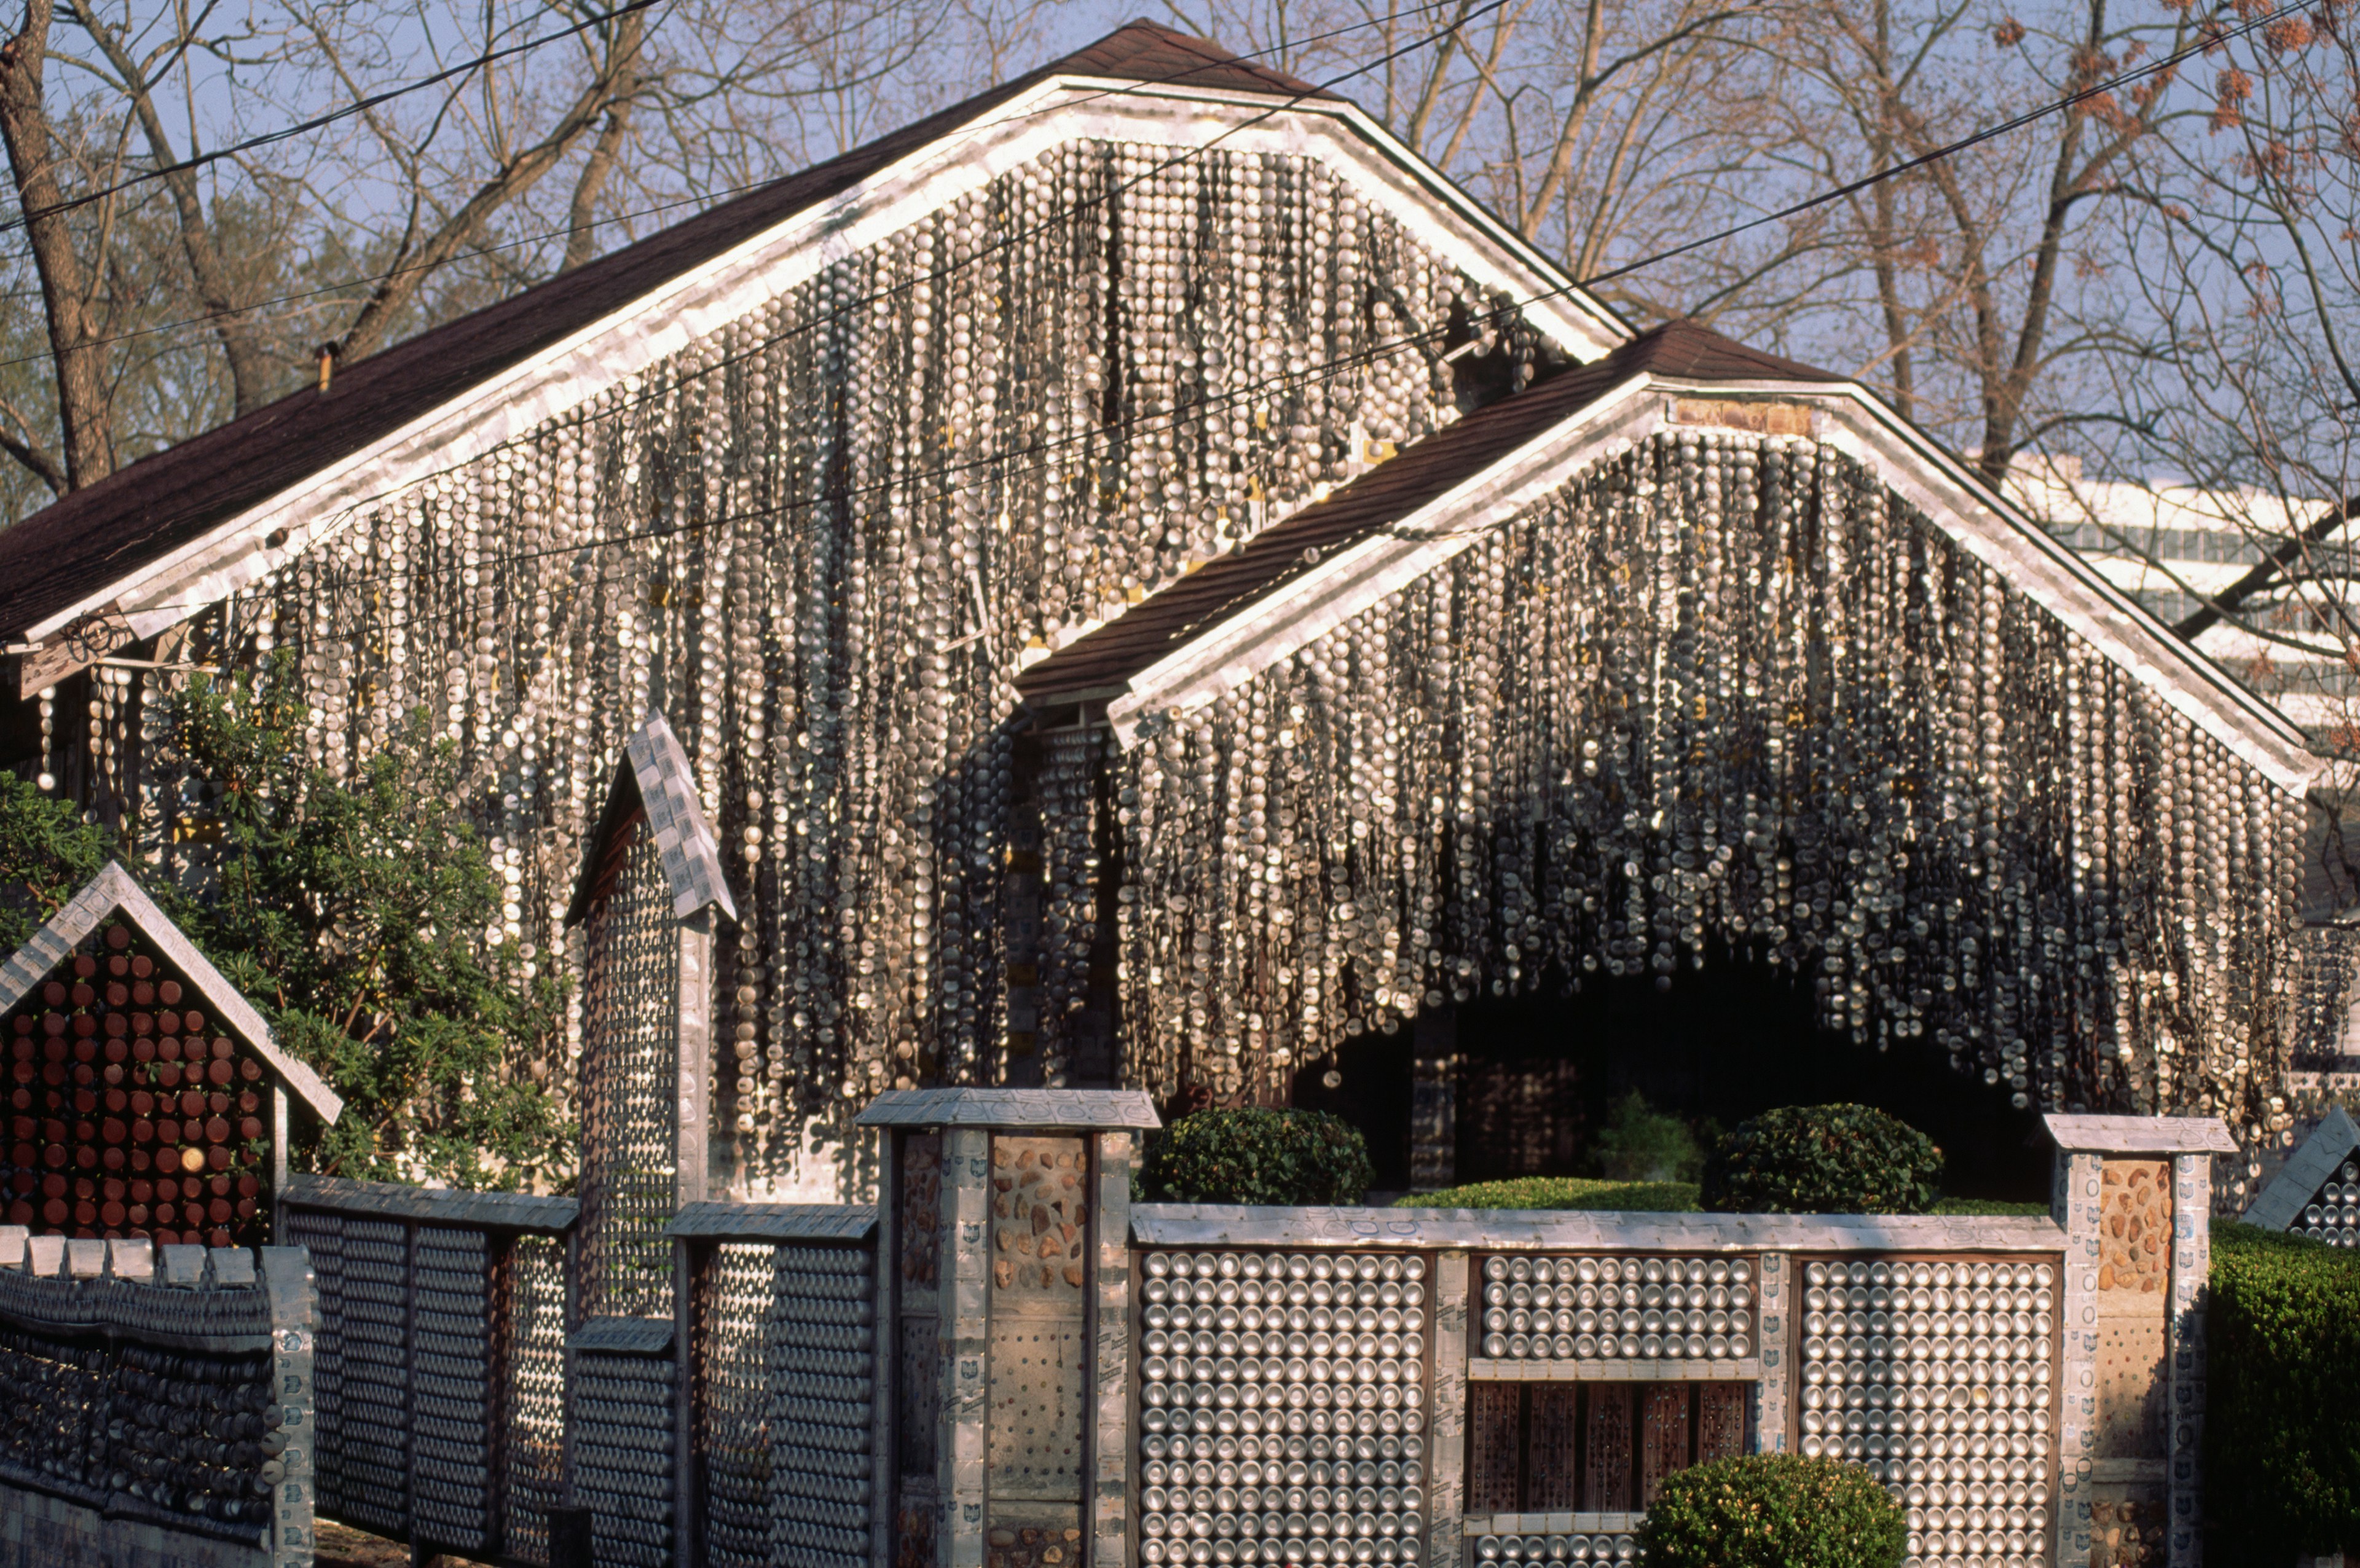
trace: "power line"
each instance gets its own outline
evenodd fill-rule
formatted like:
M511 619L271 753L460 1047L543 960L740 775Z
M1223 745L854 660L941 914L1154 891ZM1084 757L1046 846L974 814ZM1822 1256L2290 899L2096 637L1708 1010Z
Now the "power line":
M595 15L573 26L488 51L441 71L359 100L322 115L211 151L141 171L117 182L0 223L0 234L24 228L35 221L65 213L151 180L202 168L263 147L306 135L409 94L658 5L662 0L628 0L609 11Z
M1262 59L1392 24L1396 18L1355 23L1261 50L1205 61L1160 77L1146 78L1047 104L1021 115L990 122L994 128L1038 114L1058 113L1104 99L1125 96L1161 86L1183 82L1193 77L1234 64ZM189 327L344 292L347 289L452 265L448 261L438 264L419 263L397 267L382 273L358 275L333 284L271 298L232 308L204 311L197 315L92 340L79 347L94 348L177 331ZM464 254L469 259L531 246L602 227L672 212L684 207L701 207L778 183L788 175L769 177L593 219L586 223L538 233L495 244L473 247ZM1426 0L1405 8L1399 16L1407 16L1452 8L1463 0ZM0 361L0 370L53 358L45 353ZM0 293L0 298L36 298L44 292L38 287ZM295 127L266 139L279 139L302 128ZM0 225L1 234L15 225ZM1455 25L1462 27L1471 15Z
M1137 428L1170 430L1253 399L1330 380L1349 370L1383 360L1442 337L1446 329L1429 329L1332 359L1299 373L1283 373L1156 414L1137 416L1018 449L881 479L811 500L728 513L705 520L573 541L565 546L486 557L478 565L522 561L661 539L800 511L843 506L869 495L984 468L994 468L993 483L1006 482L1011 459L1043 458L1013 474L1038 473L1049 467L1055 452L1114 437ZM1571 292L1831 201L1876 183L1961 152L2202 53L2219 42L2248 33L2302 8L2290 4L2187 48L1948 144L1896 167L1799 201L1786 208L1559 289L1545 290L1513 303L1513 310ZM397 487L355 500L340 509L344 515L429 479L463 469L494 453L535 438L519 436L463 462L414 475ZM720 365L694 371L621 407L628 408L705 375ZM842 307L846 311L909 286L904 283ZM393 579L388 574L345 579L348 584ZM155 608L197 611L206 604L166 604ZM792 335L783 332L755 348L767 347ZM946 267L911 283L947 275Z
M485 558L478 566L526 561L668 537L800 511L843 506L865 495L903 488L929 479L947 477L978 468L998 467L995 482L1005 479L1008 459L1041 454L1045 460L1018 472L1037 472L1047 466L1046 454L1114 435L1142 426L1176 430L1187 419L1199 418L1253 398L1330 379L1351 368L1385 359L1443 336L1443 329L1429 329L1328 361L1299 373L1283 373L1167 411L1114 421L1049 442L1037 442L1012 453L1003 452L882 479L811 500L730 513L696 522L584 539L542 550L513 552ZM1956 140L1904 163L1802 201L1783 209L1583 280L1535 293L1503 309L1513 309L1559 297L1783 218L1796 215L1964 150L2169 67L2301 9L2300 5L2289 5L2182 49ZM1171 158L1114 190L1120 191L1209 148L1230 135L1337 82L1386 63L1410 49L1421 47L1443 35L1437 33L1295 97L1286 103L1220 134L1210 142ZM432 478L467 467L497 452L539 437L516 437L501 442L461 463L415 474L392 488L346 503L340 510L342 516ZM781 332L750 348L689 373L611 411L618 412L738 361L817 323L815 320ZM845 313L902 290L945 276L966 262L960 262L839 306L829 316ZM153 608L196 611L210 607L208 604L162 604ZM983 247L971 261L1023 235ZM1444 30L1445 34L1482 14L1475 11ZM378 578L347 578L348 584L392 578L389 573ZM1103 196L1078 205L1066 213L1105 200ZM552 584L544 592L565 591L567 584ZM956 493L946 489L939 499Z

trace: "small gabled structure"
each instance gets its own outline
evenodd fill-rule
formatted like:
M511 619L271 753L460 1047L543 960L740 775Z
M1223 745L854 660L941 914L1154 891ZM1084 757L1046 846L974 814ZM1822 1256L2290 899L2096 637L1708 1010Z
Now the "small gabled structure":
M2355 1151L2360 1151L2360 1127L2340 1105L2332 1109L2242 1215L2243 1223L2271 1230L2287 1231L2344 1247L2360 1247L2360 1169L2355 1169Z
M309 1066L281 1052L262 1016L191 944L121 864L111 862L0 966L0 1031L8 1061L10 1135L0 1167L7 1220L42 1234L247 1246L268 1239L273 1199L285 1183L290 1099L327 1123L337 1119L344 1103Z
M713 968L716 919L736 922L738 912L686 755L662 714L651 711L627 742L598 822L589 836L567 923L585 927L583 1043L580 1070L583 1311L586 1317L661 1315L671 1312L672 1250L664 1228L681 1204L706 1199L710 1183Z

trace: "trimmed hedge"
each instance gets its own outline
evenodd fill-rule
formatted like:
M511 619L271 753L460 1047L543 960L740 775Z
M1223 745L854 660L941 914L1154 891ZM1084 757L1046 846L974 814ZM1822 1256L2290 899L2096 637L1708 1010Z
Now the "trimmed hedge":
M1622 1181L1565 1177L1524 1177L1409 1194L1396 1200L1393 1206L1410 1208L1514 1209L1647 1213L1703 1213L1697 1183ZM1928 1212L1943 1216L2047 1216L2051 1213L2049 1203L1944 1196Z
M1563 1177L1527 1177L1471 1184L1406 1196L1395 1201L1396 1207L1612 1211L1662 1213L1698 1213L1698 1187L1691 1181L1633 1181Z
M1924 1134L1883 1111L1856 1104L1775 1108L1743 1123L1718 1144L1705 1166L1699 1199L1706 1211L1725 1213L1924 1214L1937 1202L1942 1153Z
M1349 1123L1323 1111L1252 1108L1203 1110L1178 1118L1149 1145L1142 1168L1140 1188L1147 1201L1281 1205L1359 1203L1374 1176L1361 1133Z
M1666 1478L1639 1532L1642 1568L1898 1568L1907 1547L1907 1517L1903 1508L1863 1467L1834 1460L1790 1454L1751 1454L1691 1467Z
M2204 1512L2214 1560L2284 1563L2300 1554L2324 1555L2360 1550L2360 1253L2233 1223L2215 1223L2207 1321Z

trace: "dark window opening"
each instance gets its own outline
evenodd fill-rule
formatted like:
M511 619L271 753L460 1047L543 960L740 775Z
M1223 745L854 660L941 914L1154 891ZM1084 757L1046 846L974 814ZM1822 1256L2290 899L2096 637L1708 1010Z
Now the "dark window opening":
M1687 1467L1747 1452L1752 1386L1742 1382L1481 1382L1469 1384L1466 1510L1469 1514L1535 1513L1626 1514L1651 1507L1665 1480Z

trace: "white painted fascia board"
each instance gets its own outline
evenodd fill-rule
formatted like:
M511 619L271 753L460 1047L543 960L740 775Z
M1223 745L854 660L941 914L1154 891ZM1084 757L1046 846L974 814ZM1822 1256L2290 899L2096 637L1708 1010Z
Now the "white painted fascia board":
M16 1007L110 916L119 912L180 971L205 1001L207 1007L261 1056L283 1083L326 1122L334 1123L344 1107L341 1099L307 1064L282 1052L269 1026L244 996L211 964L118 861L111 860L0 966L0 1013Z
M1192 711L1211 702L1447 560L1601 457L1609 441L1641 439L1667 425L1665 394L1776 398L1812 406L1823 416L1817 435L1874 469L1960 545L2287 793L2302 796L2325 768L2292 724L2162 627L2104 578L1855 384L1687 380L1642 375L1607 393L1391 528L1346 549L1237 617L1141 671L1108 712L1120 745L1130 746L1145 714L1166 708Z
M1649 377L1637 375L1586 404L1512 452L1378 533L1344 549L1236 616L1138 672L1128 693L1109 703L1108 718L1120 746L1130 747L1142 718L1160 710L1195 711L1215 701L1447 561L1569 480L1616 441L1649 432L1661 416L1645 397Z
M2087 561L1863 388L1848 383L1825 403L1835 427L1825 433L1830 444L1872 465L1961 547L1992 568L2231 752L2289 794L2302 797L2325 771L2328 763L2311 751L2302 733L2275 708L2228 677L2212 660L2175 636Z
M1351 104L1331 100L1278 101L1263 96L1164 88L1089 77L1055 77L883 168L847 191L792 215L213 528L197 539L58 611L27 630L26 641L37 644L95 608L113 604L140 638L152 636L267 575L339 530L359 508L467 463L572 410L605 388L713 333L771 299L1063 143L1101 139L1264 153L1316 153L1357 191L1482 286L1527 302L1537 325L1576 354L1593 359L1629 337L1629 330ZM1195 114L1174 114L1174 102L1195 104Z

